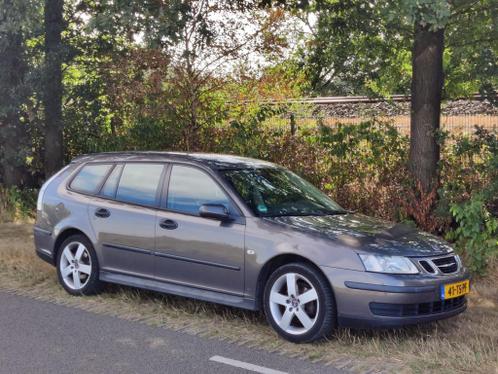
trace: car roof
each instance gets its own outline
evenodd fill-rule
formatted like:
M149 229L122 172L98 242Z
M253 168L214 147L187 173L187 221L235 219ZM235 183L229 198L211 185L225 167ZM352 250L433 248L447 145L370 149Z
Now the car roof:
M73 163L99 162L138 161L158 161L173 162L178 161L189 162L206 165L212 169L220 170L225 169L257 168L270 167L276 167L276 165L266 161L234 155L210 153L163 152L154 151L132 151L128 152L106 152L82 155L72 160Z

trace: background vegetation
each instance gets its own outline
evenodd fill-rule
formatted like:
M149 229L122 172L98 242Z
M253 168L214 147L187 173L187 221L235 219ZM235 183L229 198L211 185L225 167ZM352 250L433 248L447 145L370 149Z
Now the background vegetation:
M0 219L11 220L33 215L36 190L49 175L80 153L122 150L171 150L233 153L271 160L291 168L327 192L344 207L386 219L411 223L452 240L476 273L483 273L498 254L498 136L478 128L473 136L455 136L439 131L440 100L480 93L495 104L498 79L498 5L492 0L320 1L276 1L154 0L139 1L103 0L0 0ZM276 129L264 126L265 120L299 111L313 110L286 100L302 96L361 94L385 97L399 93L412 93L412 132L410 139L398 133L392 124L371 120L359 125L323 126L318 118L316 126L291 132L289 128Z

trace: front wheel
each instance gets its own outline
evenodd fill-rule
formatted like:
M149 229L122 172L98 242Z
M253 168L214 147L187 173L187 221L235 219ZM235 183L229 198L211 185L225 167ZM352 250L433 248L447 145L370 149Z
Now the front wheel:
M92 244L84 235L75 235L68 238L62 243L58 253L56 262L58 278L61 284L67 292L73 295L87 295L94 294L100 291L101 287L101 283L99 280L99 271L98 260Z
M283 266L274 271L271 275L265 287L264 298L264 308L266 317L270 325L283 337L291 342L300 343L311 342L329 336L336 326L336 307L331 287L323 275L313 267L303 263L291 263Z

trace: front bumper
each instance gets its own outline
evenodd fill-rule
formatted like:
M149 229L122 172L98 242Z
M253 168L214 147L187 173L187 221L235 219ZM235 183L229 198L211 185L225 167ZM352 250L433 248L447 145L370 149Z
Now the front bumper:
M393 275L325 267L321 267L331 284L333 289L337 307L338 326L357 328L388 327L397 327L412 324L422 323L451 317L463 312L467 306L466 297L462 297L446 300L441 300L440 291L442 285L469 279L469 273L464 269L455 274L440 276L423 274L411 275Z

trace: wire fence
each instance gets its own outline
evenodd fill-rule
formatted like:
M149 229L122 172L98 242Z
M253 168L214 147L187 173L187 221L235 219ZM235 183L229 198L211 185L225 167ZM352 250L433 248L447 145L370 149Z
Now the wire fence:
M274 128L287 128L293 132L300 128L313 128L322 125L333 128L339 124L359 124L366 121L374 119L393 124L401 134L410 135L410 116L406 115L365 117L367 116L346 118L340 117L324 117L300 116L292 115L283 117L274 117L265 121L264 125ZM476 126L481 127L491 132L498 133L498 115L476 114L463 114L459 115L441 115L441 129L448 132L453 135L472 135L475 131Z
M261 125L273 128L288 129L293 133L300 128L315 128L319 126L335 127L340 124L357 124L374 119L394 125L400 133L406 135L410 135L410 96L402 95L394 95L388 100L363 96L349 96L302 98L270 102L268 104L285 104L288 108L284 114L275 116L264 121ZM450 100L443 103L440 124L442 130L454 135L472 135L475 131L477 125L490 132L498 133L498 109L490 103L489 99L476 94L466 98Z

